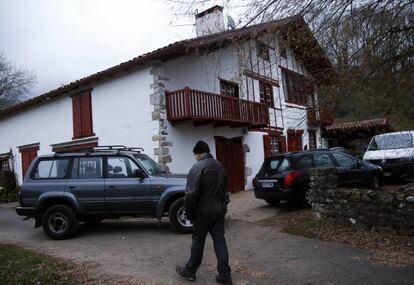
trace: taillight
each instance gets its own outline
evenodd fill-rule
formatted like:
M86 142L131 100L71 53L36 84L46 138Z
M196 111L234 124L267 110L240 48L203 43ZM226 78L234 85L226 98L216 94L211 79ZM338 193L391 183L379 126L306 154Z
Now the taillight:
M255 177L252 181L252 184L255 189L257 185Z
M299 171L294 171L290 172L285 178L284 181L284 186L287 188L291 187L293 184L296 178L300 173Z

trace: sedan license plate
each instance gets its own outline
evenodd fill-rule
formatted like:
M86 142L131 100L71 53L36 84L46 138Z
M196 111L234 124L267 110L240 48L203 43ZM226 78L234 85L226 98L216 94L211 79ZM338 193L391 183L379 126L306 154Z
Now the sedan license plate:
M385 171L384 176L389 177L393 176L392 175L392 172L386 172Z
M261 185L263 188L272 188L274 187L274 183L272 182L262 182Z

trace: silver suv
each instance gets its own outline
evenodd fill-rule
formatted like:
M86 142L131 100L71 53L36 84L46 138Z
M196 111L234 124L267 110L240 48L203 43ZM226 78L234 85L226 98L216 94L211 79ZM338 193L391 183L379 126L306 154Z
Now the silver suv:
M161 218L165 216L169 216L170 223L175 230L181 233L191 233L193 224L186 217L184 206L184 195L187 175L171 174L145 154L141 153L141 149L122 146L104 146L85 151L41 156L36 158L31 164L20 188L19 202L21 206L16 208L17 214L35 219L35 227L42 226L45 233L52 239L65 239L73 237L78 231L79 222L90 224L98 224L104 219L113 219L123 216Z

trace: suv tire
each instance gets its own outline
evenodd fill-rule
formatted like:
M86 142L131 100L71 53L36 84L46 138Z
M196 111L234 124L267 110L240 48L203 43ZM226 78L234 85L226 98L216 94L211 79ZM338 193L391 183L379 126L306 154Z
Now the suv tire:
M177 232L186 234L191 233L192 233L193 227L193 226L192 222L188 220L185 213L184 202L184 198L179 198L172 204L169 210L169 219L172 226Z
M78 218L76 214L71 207L63 204L59 204L51 206L47 209L43 215L42 220L42 226L45 233L47 235L51 238L56 240L60 240L72 238L78 231Z

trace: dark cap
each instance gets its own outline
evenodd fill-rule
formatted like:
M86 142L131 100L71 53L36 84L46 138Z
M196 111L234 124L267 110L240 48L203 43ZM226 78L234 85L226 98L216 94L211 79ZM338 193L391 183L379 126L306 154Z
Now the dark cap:
M195 154L210 153L210 150L208 144L205 142L200 140L200 141L197 142L193 149L193 153Z

